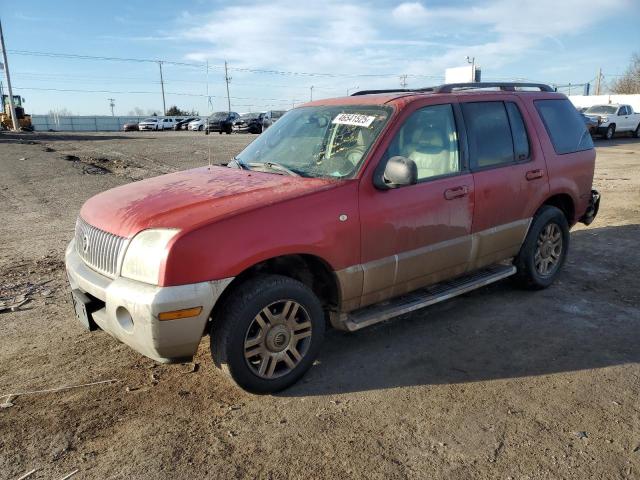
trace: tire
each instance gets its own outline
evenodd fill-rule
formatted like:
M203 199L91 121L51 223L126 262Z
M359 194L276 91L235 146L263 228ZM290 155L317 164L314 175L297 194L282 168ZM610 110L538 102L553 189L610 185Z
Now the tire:
M201 125L198 127L198 131L200 131L204 130L204 126L202 125Z
M539 210L534 217L529 231L514 263L517 269L515 280L523 288L535 290L547 288L554 282L566 259L569 250L570 236L568 222L563 212L557 207L546 205Z
M640 122L633 132L633 134L632 134L634 138L640 138Z
M290 386L300 379L310 367L318 354L324 336L325 324L323 308L318 298L307 286L296 280L278 275L260 275L249 280L237 287L225 301L211 328L210 343L211 354L215 364L231 377L241 387L250 392L263 394L280 391ZM246 359L246 351L255 354Z
M614 124L610 125L609 126L605 132L605 139L610 140L612 140L614 137L616 128Z

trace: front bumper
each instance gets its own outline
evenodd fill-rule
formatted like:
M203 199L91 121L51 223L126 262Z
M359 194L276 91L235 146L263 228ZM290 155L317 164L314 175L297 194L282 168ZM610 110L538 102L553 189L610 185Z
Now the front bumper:
M104 331L146 356L160 362L167 363L181 359L193 357L204 333L210 313L215 303L232 278L208 282L166 287L160 287L120 277L112 279L98 273L87 266L76 252L75 241L71 241L66 250L65 263L71 289L83 293L94 301L95 308L90 314L94 322ZM157 316L163 312L191 308L202 306L202 312L196 317L160 321Z

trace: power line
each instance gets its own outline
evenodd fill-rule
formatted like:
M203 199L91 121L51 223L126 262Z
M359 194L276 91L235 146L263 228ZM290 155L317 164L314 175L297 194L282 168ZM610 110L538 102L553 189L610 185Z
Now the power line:
M125 91L103 90L70 89L47 88L40 87L15 87L22 90L45 91L70 92L77 93L96 93L119 94L157 94L157 92L149 91ZM249 100L274 101L291 102L291 99L273 98L251 97L237 97L231 96L230 99ZM171 95L198 97L207 98L207 95L203 94L188 93L182 92L168 92L167 90L166 94ZM222 99L227 98L224 96L209 95L209 97ZM296 102L301 100L297 99L293 99Z
M154 63L161 62L165 64L194 67L202 68L206 66L205 62L198 63L182 62L154 59L101 56L49 52L22 50L8 50L11 54L48 57L55 58L62 58L86 60L118 61L144 63ZM373 78L396 77L397 73L359 74L312 72L290 71L271 69L260 69L237 67L232 67L228 69L243 72L289 76L305 76L335 78ZM407 77L412 77L441 79L443 75L411 74L407 74ZM208 68L214 68L223 69L225 65L208 65Z

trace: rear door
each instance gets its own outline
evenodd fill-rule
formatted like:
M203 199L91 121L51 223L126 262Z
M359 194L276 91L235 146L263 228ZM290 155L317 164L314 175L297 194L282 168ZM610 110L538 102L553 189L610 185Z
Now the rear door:
M473 178L469 172L459 135L456 108L450 103L431 105L417 102L404 112L388 146L380 161L384 165L388 159L397 155L412 159L418 167L418 183L390 190L377 190L369 178L361 182L360 198L363 286L362 307L463 273L467 268L470 251L474 190Z
M549 190L545 159L532 127L525 122L526 111L517 95L490 95L485 93L465 100L460 105L465 123L471 169L475 188L475 205L472 230L473 236L473 249L469 268L475 269L516 255L528 230L532 214L547 196Z

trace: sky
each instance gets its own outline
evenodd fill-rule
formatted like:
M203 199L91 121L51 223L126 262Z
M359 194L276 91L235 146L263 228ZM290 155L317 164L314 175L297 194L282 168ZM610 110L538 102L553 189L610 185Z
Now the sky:
M20 2L0 0L0 14L8 53L14 93L25 97L27 113L42 114L58 110L80 115L111 115L110 98L114 99L116 115L163 113L159 61L163 61L166 105L205 113L227 109L224 65L227 61L232 111L242 112L287 109L313 99L342 96L360 89L400 87L402 75L410 89L443 83L445 68L465 66L467 57L474 57L485 81L528 80L560 85L593 82L600 67L607 82L624 73L634 50L640 52L640 0L609 0L605 3L580 0L487 0L449 1L429 0L404 2L345 0L305 1L271 0L266 2L185 0L123 1L93 2L69 0ZM581 87L572 87L572 94L581 91Z

